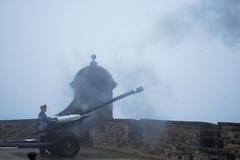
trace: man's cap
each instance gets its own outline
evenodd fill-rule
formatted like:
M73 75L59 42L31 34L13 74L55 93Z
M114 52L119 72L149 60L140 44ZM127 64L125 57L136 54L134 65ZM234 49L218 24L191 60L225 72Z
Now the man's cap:
M47 105L45 104L43 105L41 105L40 108L42 109L47 107Z

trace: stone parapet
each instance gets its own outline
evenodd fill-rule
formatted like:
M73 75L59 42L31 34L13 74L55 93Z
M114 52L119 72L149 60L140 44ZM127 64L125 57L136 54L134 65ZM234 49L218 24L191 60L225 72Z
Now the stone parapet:
M201 122L173 121L152 120L144 119L140 120L126 119L116 119L112 120L97 123L90 131L90 142L92 146L113 150L131 153L167 160L240 160L240 123L229 123L223 122L216 124ZM30 138L37 138L38 136L34 133L37 129L33 127L38 123L36 119L27 119L23 120L0 120L0 141L5 140L20 140ZM75 127L79 129L79 126Z
M33 132L36 131L36 127L35 129L34 126L37 122L37 120L35 119L25 119L23 120L0 120L0 140L18 140L30 138L35 138L38 136Z
M240 123L233 123L219 122L218 124L219 128L221 131L221 137L223 141L223 146L224 150L225 150L230 153L237 156L240 160Z
M232 148L222 136L225 134L231 134L232 130L224 130L216 124L201 122L168 121L154 120L117 120L103 122L96 125L90 132L91 144L96 147L133 153L166 160L178 159L185 160L205 160L207 159L212 160L216 159L223 160L239 159L239 155L234 152L234 150L238 150L237 146Z

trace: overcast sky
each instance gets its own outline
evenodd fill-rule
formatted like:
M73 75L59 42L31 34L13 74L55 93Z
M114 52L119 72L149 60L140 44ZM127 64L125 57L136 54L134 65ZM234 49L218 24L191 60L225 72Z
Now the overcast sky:
M202 121L214 122L223 121L240 122L240 41L240 2L236 0L218 0L214 1L204 0L115 0L35 0L0 0L0 72L1 76L0 87L0 119L36 118L38 114L40 105L47 103L49 116L53 115L64 109L73 100L73 92L69 84L73 79L77 71L89 64L91 54L97 54L97 63L109 71L118 85L114 91L114 96L141 85L146 89L143 93L129 97L114 104L114 118L145 118L171 120Z

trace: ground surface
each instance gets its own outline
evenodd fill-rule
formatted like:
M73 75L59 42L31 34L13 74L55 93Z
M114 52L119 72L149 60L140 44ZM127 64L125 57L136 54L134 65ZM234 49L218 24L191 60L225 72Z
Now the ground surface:
M35 159L38 160L76 160L78 159L85 160L89 159L94 160L151 160L150 158L146 158L137 156L135 155L116 152L100 149L89 147L82 147L78 155L73 158L66 158L56 157L48 155L43 157L38 155L39 156ZM26 149L6 148L0 148L0 160L28 160L27 154L30 152L34 152L38 153L38 149Z

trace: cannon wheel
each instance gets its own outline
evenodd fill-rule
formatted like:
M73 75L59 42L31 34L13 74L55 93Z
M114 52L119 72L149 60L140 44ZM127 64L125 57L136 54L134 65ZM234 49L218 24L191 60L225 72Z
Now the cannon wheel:
M58 155L65 157L72 157L76 155L79 152L80 148L80 144L79 139L75 134L68 132L63 132L65 133L61 133L61 134L57 139L53 145L54 146L49 147L48 150L51 154Z

